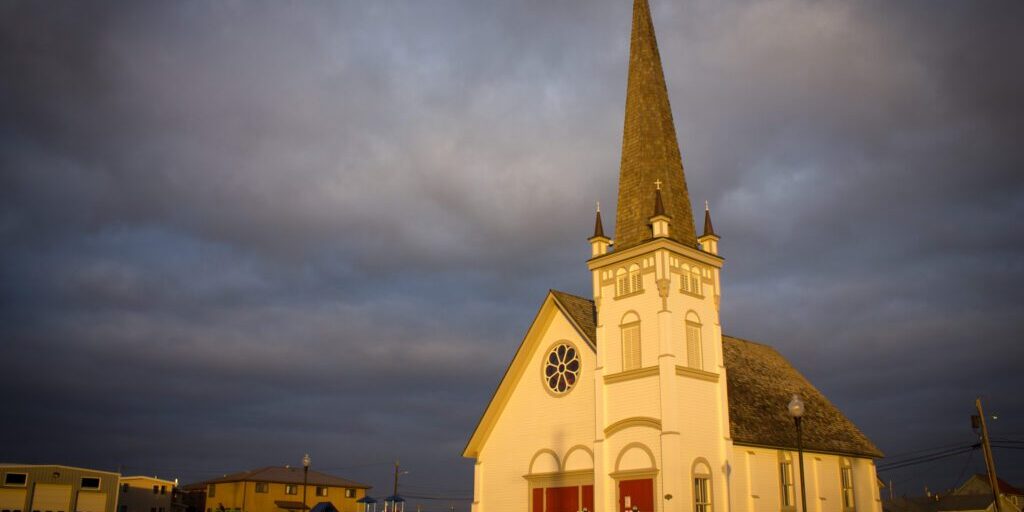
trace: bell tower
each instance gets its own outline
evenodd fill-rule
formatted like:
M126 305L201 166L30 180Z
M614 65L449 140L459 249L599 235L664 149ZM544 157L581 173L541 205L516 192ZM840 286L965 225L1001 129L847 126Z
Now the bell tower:
M630 509L633 503L657 512L691 511L697 493L694 478L706 478L712 492L727 492L722 472L729 438L727 396L718 309L722 260L718 255L718 238L710 228L710 213L706 213L705 232L698 243L693 216L648 0L634 0L629 68L614 240L605 238L599 212L589 260L597 322L598 367L595 372L595 495L605 501L595 506L603 511Z

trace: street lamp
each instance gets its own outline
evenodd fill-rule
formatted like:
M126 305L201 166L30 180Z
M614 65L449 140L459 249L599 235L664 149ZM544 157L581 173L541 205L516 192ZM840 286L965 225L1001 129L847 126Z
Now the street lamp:
M308 453L304 455L302 462L303 462L304 475L303 480L303 511L307 510L307 491L308 473L311 462L311 459Z
M788 412L794 419L797 436L797 446L799 462L800 484L802 512L807 512L803 454L802 441L802 430L801 419L805 411L804 403L798 394L794 394L788 405Z

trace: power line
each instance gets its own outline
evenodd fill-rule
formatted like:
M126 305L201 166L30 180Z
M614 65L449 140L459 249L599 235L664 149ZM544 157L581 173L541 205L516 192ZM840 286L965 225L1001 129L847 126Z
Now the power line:
M887 471L930 462L962 454L976 449L977 445L971 445L957 449L949 450L935 454L931 454L915 458L878 466L878 471Z

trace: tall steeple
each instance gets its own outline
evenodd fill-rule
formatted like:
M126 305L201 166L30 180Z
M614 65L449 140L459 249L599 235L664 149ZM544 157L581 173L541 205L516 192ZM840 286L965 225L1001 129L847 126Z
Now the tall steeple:
M691 247L696 245L695 227L686 184L663 71L653 26L648 0L634 0L629 68L615 233L615 250L619 251L632 247L652 238L650 225L650 186L656 181L661 181L665 214L671 218L671 230L669 238Z

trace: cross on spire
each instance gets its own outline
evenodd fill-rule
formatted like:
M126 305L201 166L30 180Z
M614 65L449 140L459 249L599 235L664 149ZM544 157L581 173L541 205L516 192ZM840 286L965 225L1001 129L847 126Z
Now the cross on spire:
M656 189L660 191L661 189L662 181L659 179L654 182L656 186Z

